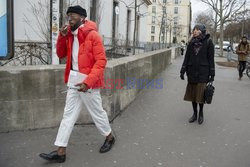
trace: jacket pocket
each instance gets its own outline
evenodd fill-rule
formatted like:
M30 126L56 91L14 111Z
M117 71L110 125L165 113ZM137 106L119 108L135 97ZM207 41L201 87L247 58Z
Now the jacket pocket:
M206 65L202 65L198 66L200 67L199 71L201 75L206 75L204 76L209 75L209 65L208 64Z

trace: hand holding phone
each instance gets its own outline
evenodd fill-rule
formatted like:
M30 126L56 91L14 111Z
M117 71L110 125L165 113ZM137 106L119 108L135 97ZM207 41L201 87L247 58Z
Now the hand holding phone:
M60 28L60 31L63 36L66 36L68 32L68 25L64 25L64 26Z

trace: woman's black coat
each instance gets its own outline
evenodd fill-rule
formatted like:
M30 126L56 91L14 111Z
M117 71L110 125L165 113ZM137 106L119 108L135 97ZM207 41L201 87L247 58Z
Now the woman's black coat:
M194 50L194 45L190 42L187 47L187 49L184 60L181 70L182 75L186 72L188 79L188 83L206 83L210 80L209 79L210 76L214 77L215 76L214 51L214 46L209 34L206 34L206 35L202 42L202 45L197 55L195 55Z

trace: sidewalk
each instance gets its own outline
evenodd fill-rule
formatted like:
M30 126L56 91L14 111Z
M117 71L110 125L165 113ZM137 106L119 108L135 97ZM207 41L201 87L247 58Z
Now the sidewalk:
M85 126L76 126L72 134L67 152L67 159L65 163L61 164L48 163L38 157L39 153L55 150L53 144L57 132L57 128L22 132L0 133L0 139L1 148L0 153L0 167L156 167L160 166L167 167L250 167L250 111L250 79L244 76L242 81L237 81L238 75L236 69L216 65L215 89L215 96L211 105L204 105L204 112L205 122L201 125L188 123L188 119L192 114L192 108L190 103L182 101L185 90L186 82L179 79L179 72L183 58L178 58L171 66L157 77L164 79L164 88L160 90L146 90L142 91L134 102L111 124L117 138L114 148L109 153L103 154L99 154L99 148L102 144L104 139L93 125ZM216 58L216 62L222 59Z

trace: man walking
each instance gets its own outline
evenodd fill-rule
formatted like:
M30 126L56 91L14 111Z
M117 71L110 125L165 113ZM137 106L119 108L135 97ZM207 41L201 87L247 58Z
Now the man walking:
M40 157L47 160L57 162L64 162L66 159L66 148L75 123L82 108L82 104L84 104L88 110L96 126L102 135L106 137L106 140L100 149L100 153L108 152L112 147L116 139L113 137L107 114L103 109L100 93L100 88L104 86L104 71L106 64L105 50L100 36L97 31L97 28L95 23L86 19L87 15L86 10L78 5L69 7L67 11L67 18L70 26L64 26L61 28L57 43L57 54L59 58L67 57L67 62L65 72L65 83L70 82L71 73L78 73L86 75L85 79L76 85L79 89L71 88L69 87L67 92L66 103L64 110L63 118L60 125L56 139L55 144L58 148L57 150L50 153L49 154L45 153L40 154Z

